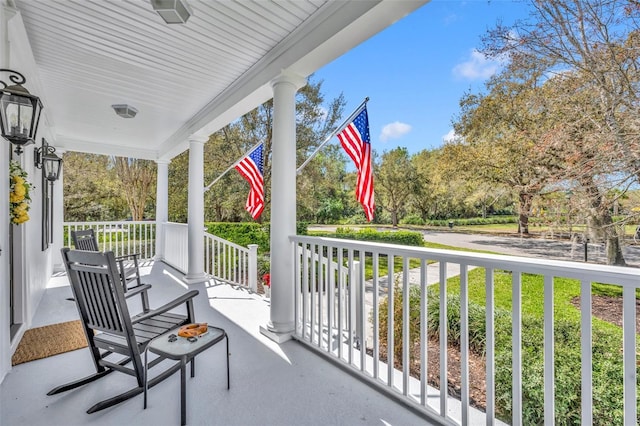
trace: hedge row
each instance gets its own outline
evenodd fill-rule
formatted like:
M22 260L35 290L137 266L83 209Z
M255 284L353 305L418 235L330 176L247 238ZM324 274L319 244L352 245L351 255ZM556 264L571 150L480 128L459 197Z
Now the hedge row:
M252 222L228 223L209 222L205 224L208 233L209 233L239 245L246 247L250 244L258 244L258 249L259 253L268 253L270 250L270 228L269 224L263 224ZM307 224L303 222L298 222L296 232L299 235L307 235Z
M423 246L424 242L422 234L418 232L406 231L378 231L374 229L367 228L358 230L351 228L346 228L338 227L335 232L316 231L312 232L314 236L363 241L381 242L386 243L416 246Z
M504 224L517 223L518 219L517 216L493 216L485 218L478 217L474 218L439 219L427 220L422 219L419 215L409 215L400 221L401 224L412 225L441 226L449 226L450 222L455 226L483 225L492 224Z

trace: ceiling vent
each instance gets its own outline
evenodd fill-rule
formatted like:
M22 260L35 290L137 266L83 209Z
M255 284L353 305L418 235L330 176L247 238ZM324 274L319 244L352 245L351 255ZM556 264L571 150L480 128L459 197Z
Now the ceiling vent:
M110 106L114 109L114 110L117 115L123 118L134 118L138 112L139 111L135 108L129 105L125 104L118 104Z
M185 0L151 0L151 4L153 8L162 18L167 24L185 24L191 15L193 13Z

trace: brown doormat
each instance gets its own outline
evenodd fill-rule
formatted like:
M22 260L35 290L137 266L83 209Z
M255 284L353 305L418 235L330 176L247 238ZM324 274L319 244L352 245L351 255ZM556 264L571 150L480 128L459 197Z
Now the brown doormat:
M44 326L27 330L21 340L12 358L12 365L15 365L87 347L87 343L82 324L80 320L66 322Z

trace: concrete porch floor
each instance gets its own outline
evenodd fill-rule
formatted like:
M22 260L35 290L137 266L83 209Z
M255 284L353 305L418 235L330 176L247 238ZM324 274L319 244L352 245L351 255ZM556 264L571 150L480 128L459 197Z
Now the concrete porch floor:
M195 304L196 320L225 328L230 338L231 390L226 390L224 344L219 344L196 357L196 377L187 379L187 425L426 425L428 421L341 370L293 340L279 345L259 333L259 326L266 324L269 318L268 300L242 289L211 281L188 287L201 290ZM87 348L14 366L0 386L0 425L174 425L180 423L180 396L179 373L150 389L148 408L143 411L143 396L139 395L114 407L90 415L85 412L94 403L135 387L135 378L116 372L97 381L59 395L47 396L47 392L56 386L90 374L95 371ZM32 327L78 319L75 303L65 300L72 295L66 276L62 274L52 279L36 314ZM144 281L154 285L150 295L150 306L156 307L185 291L187 287L181 280L182 274L159 262L145 267ZM162 364L149 371L152 376L161 369Z

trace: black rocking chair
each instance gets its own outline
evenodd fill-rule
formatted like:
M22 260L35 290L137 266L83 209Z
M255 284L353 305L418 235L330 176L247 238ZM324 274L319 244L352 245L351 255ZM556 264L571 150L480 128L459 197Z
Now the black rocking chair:
M139 268L139 253L133 253L128 255L116 256L115 258L118 268L125 293L139 290L141 286L146 286L150 288L150 284L143 284L141 280L141 276ZM73 244L76 250L94 251L96 252L100 251L97 238L93 229L88 229L71 231L70 233ZM145 312L149 310L149 306L146 292L141 292L143 308Z
M152 309L132 317L129 312L117 262L113 252L78 251L63 247L61 251L76 303L96 370L92 375L58 387L50 391L47 395L52 395L70 390L96 380L114 371L119 371L134 376L137 381L137 386L126 392L95 404L86 413L92 413L112 406L144 392L144 365L141 356L152 339L176 327L194 322L193 298L200 292L192 290L156 309ZM177 363L148 381L148 387L152 387L180 369L180 365ZM183 304L186 309L185 315L170 312ZM149 369L163 360L159 358L149 363ZM111 361L106 358L118 357L115 353L125 357ZM140 291L146 292L149 286L142 286ZM133 368L125 367L130 361ZM193 372L194 365L192 360L191 368Z

